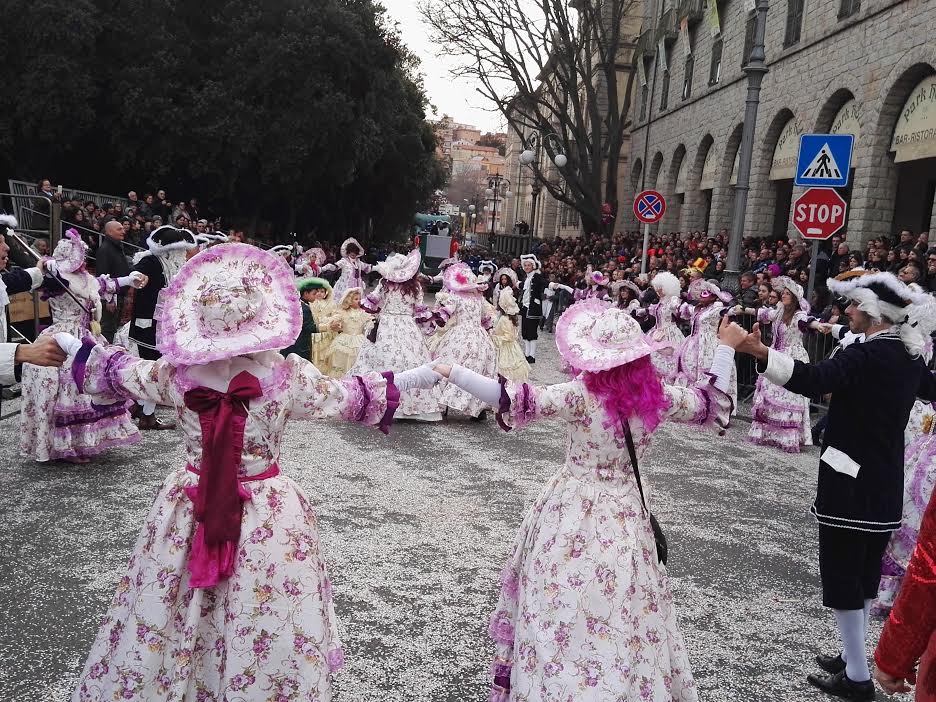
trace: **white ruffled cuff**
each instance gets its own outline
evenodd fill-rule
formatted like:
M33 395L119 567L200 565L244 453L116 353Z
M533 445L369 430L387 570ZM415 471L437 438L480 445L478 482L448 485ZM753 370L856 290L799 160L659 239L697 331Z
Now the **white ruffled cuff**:
M786 354L771 348L768 355L768 360L766 370L761 374L770 382L783 387L789 381L793 374L795 362L793 358Z
M714 385L717 389L725 393L729 392L731 373L734 363L735 352L733 348L720 344L716 349L710 371L715 378Z

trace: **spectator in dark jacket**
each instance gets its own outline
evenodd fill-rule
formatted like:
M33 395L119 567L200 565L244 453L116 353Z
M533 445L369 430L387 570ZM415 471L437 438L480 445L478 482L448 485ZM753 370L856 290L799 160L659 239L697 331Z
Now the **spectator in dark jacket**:
M104 236L96 254L95 265L95 271L97 275L108 275L114 279L129 275L130 271L129 262L124 252L122 243L125 235L124 226L116 220L111 220L104 227ZM102 334L111 343L119 326L124 298L122 294L118 294L116 303L106 303L102 312Z
M757 307L758 293L756 282L756 277L754 273L750 271L745 271L740 278L740 285L741 291L738 298L738 304L745 308L753 308Z

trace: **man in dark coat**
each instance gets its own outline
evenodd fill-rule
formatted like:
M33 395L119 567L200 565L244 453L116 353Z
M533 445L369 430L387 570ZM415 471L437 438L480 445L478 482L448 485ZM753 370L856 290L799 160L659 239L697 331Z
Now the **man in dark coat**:
M154 318L159 292L169 284L186 260L188 253L199 246L192 231L167 225L154 229L146 241L148 251L136 258L133 270L148 276L149 281L146 287L135 292L129 337L136 343L140 357L147 360L157 360L162 356L156 347L157 322ZM138 426L142 430L162 430L174 428L175 424L158 419L155 414L155 403L148 402L143 404Z
M881 575L881 558L892 532L901 525L904 482L904 431L915 399L936 400L936 380L921 358L928 326L936 319L936 304L929 296L912 290L891 273L875 273L828 281L831 292L851 300L846 312L852 332L865 334L865 338L819 364L806 364L761 344L758 326L748 336L734 324L730 333L745 340L735 347L754 356L765 379L804 396L832 394L823 441L816 498L811 510L819 525L819 559L824 605L833 609L843 643L843 652L837 656L817 655L816 662L828 675L808 675L809 683L829 694L853 700L872 700L876 697L865 650L870 604L876 598Z
M535 362L539 323L542 317L542 309L543 295L547 285L546 279L540 272L540 263L534 254L521 255L521 263L524 274L521 285L520 303L521 317L521 333L524 343L526 360L531 364Z
M316 291L326 289L330 287L324 279L316 277L309 277L297 280L296 284L301 298L302 320L302 327L299 335L293 344L280 352L285 357L293 353L311 362L311 344L312 336L318 332L317 326L310 305L314 301Z
M104 227L104 235L95 255L95 274L100 275L108 275L115 280L130 274L130 264L123 249L124 229L120 222L111 219ZM115 303L106 303L102 311L101 328L102 334L109 342L113 342L114 336L120 324L122 307L125 298L123 293L118 292Z

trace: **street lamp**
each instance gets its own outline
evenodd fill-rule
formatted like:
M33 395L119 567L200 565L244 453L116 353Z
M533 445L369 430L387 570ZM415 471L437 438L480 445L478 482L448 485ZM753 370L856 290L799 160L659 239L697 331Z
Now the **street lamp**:
M768 0L757 0L754 40L748 63L742 69L748 79L746 104L739 155L738 176L735 188L735 197L728 251L727 263L723 282L725 289L736 294L740 288L740 265L741 247L745 224L746 210L750 185L750 174L754 145L754 140L761 86L764 76L769 71L765 62L765 43L766 21L769 4Z
M495 235L496 219L497 215L497 203L503 187L505 194L510 192L510 181L499 174L495 174L488 180L488 187L485 191L485 194L488 199L493 199L493 203L491 225L490 233L492 237ZM485 205L485 211L490 209Z
M539 133L533 132L524 143L524 148L519 157L520 165L529 166L533 174L532 203L531 208L529 234L531 239L535 237L536 213L538 197L542 189L534 163L539 160L540 146L552 140L552 149L555 154L551 159L555 167L561 171L568 163L568 159L564 152L561 141L555 133L549 132L542 133L542 138Z

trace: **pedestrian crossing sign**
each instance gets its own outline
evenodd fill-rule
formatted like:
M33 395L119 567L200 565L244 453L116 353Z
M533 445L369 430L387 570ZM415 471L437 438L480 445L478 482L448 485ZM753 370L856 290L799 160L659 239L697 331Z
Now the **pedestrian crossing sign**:
M854 139L854 134L803 134L800 138L798 159L794 184L798 186L813 187L844 187L848 184L850 172Z

